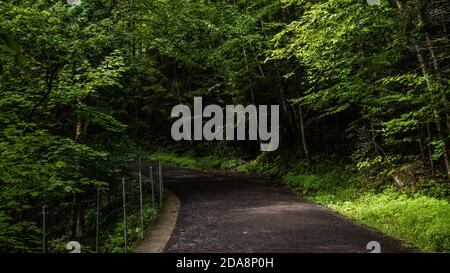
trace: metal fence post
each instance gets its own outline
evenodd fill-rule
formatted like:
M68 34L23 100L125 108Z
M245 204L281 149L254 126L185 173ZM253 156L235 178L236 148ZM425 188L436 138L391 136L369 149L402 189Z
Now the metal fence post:
M162 196L164 199L164 193L165 195L164 188L164 181L163 176L162 163L161 165L161 182Z
M139 185L140 203L140 211L141 229L141 238L143 241L144 237L144 221L143 204L143 200L142 187L142 183L141 164L141 159L139 155L138 166L139 164Z
M162 205L163 193L162 176L162 168L161 161L158 161L159 166L158 170L159 180L159 200L160 198L159 206L161 209Z
M97 192L96 209L96 253L100 252L99 251L99 223L100 199L100 188L97 188Z
M152 202L152 206L154 209L155 205L154 194L153 177L153 173L152 166L150 166L150 162L148 161L149 176L151 187Z
M47 205L43 205L42 210L42 218L43 224L42 222L43 234L43 243L42 245L43 253L46 253L47 251L47 245L46 222L46 215L47 213L46 208L47 210Z
M125 180L123 176L122 178L122 183L123 201L123 213L124 219L123 217L124 229L124 236L125 252L129 251L128 250L127 233L127 225L126 208L126 202L125 185Z

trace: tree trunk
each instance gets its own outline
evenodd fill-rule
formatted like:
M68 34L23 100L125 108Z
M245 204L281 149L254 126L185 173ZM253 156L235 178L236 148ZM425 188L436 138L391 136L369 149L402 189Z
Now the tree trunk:
M428 122L426 123L427 133L428 151L430 163L431 173L432 178L434 178L435 174L434 164L432 156L432 152L430 143L431 139L431 135L429 123Z
M434 97L433 88L428 75L429 75L423 55L417 41L414 39L412 40L414 49L415 49L420 68L421 68L423 76L424 76L428 91L431 97L432 102L434 106L439 105L434 101ZM447 153L448 153L447 146L444 138L442 132L439 113L435 107L433 107L434 120L440 141L443 141L444 147L443 156L448 178L450 179L450 166Z
M310 161L309 151L308 150L305 134L304 118L302 106L300 104L299 109L300 129L300 130L302 141L303 149L307 160Z

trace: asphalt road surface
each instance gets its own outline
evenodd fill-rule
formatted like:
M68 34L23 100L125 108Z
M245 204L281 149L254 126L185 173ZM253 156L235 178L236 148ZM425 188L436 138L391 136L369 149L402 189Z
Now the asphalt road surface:
M219 253L228 252L258 253L279 252L371 252L366 247L370 241L380 242L381 252L410 252L401 243L374 230L354 222L324 207L299 198L286 188L263 179L239 175L232 176L164 166L165 185L179 197L181 205L176 224L169 241L164 248L164 252L186 252L190 253L197 252Z

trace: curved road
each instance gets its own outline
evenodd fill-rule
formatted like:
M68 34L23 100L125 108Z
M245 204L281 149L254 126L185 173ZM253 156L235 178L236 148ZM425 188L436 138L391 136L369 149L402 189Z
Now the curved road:
M282 252L370 252L366 248L368 241L378 241L381 245L381 252L405 252L410 251L400 243L376 231L355 223L322 206L298 198L290 191L279 185L272 184L267 180L238 175L229 176L164 166L165 185L177 195L181 202L181 206L176 224L170 239L164 248L164 252L243 252L247 253Z

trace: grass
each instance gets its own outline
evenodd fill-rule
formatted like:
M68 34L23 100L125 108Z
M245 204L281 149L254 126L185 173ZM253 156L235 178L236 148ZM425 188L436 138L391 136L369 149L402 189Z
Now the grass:
M324 202L324 204L344 215L345 215L357 221L376 228L381 231L394 237L401 239L411 246L417 246L422 249L430 251L445 252L450 252L450 204L446 201L423 196L412 197L398 192L394 190L386 190L381 193L374 193L368 192L353 200L333 202ZM317 196L315 200L319 201L325 197Z
M157 152L152 154L149 158L149 160L160 161L170 164L184 167L193 169L210 170L220 169L221 170L233 170L245 164L245 161L239 159L233 158L220 158L211 156L205 157L195 158L191 156L187 155L177 155L173 153L165 152Z
M401 190L392 186L377 189L373 186L363 183L364 179L340 166L334 166L328 162L305 168L305 162L299 161L289 164L287 173L282 176L282 181L296 193L313 201L324 205L360 223L367 225L395 238L402 240L405 244L425 251L438 252L450 252L450 204L447 198L437 198L422 192L415 192L405 189ZM280 167L272 161L267 160L263 155L250 162L232 158L216 158L212 156L196 158L188 155L181 156L170 153L158 152L151 156L150 160L160 160L164 162L189 168L208 170L215 169L229 170L248 173L254 172L265 175L274 176L280 173Z

